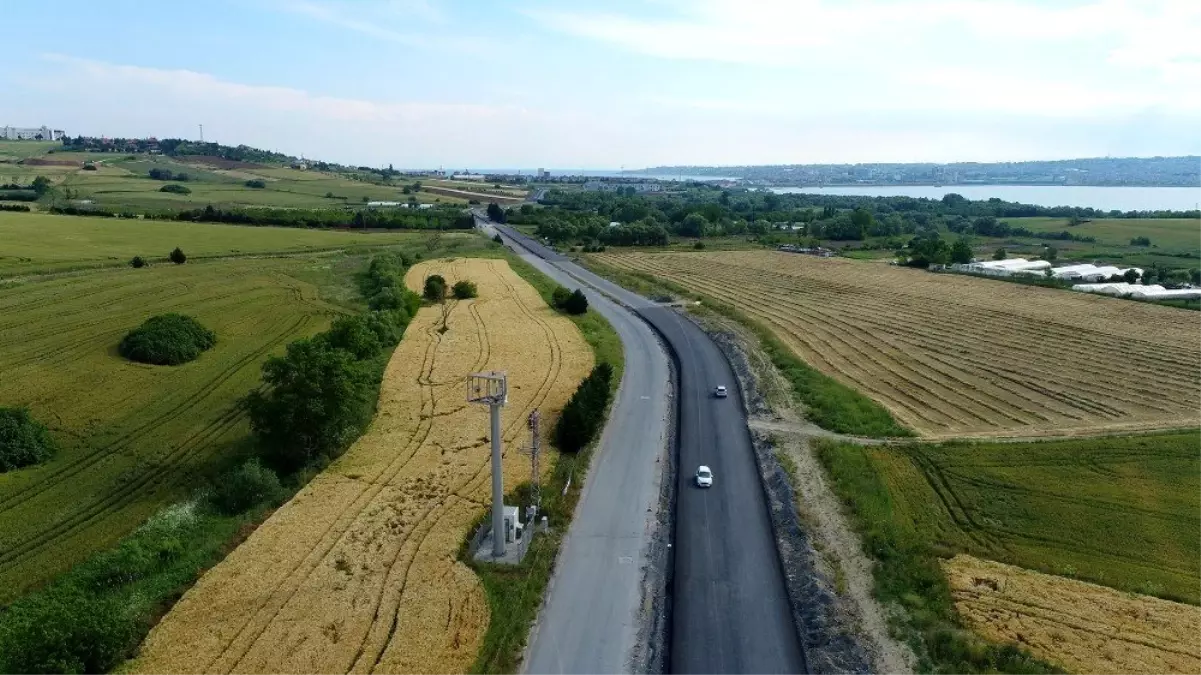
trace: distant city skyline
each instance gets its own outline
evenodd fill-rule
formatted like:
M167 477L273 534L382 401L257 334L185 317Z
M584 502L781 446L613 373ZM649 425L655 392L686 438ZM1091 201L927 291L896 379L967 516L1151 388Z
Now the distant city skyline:
M512 3L416 0L358 3L323 0L219 0L203 7L163 4L150 13L136 1L53 1L5 8L7 67L0 76L0 123L20 127L49 126L75 135L196 138L203 123L205 139L351 164L415 167L573 167L603 170L660 166L993 161L1201 154L1201 3L1177 0L1046 2L1015 0L784 1L678 0L592 4L523 0Z

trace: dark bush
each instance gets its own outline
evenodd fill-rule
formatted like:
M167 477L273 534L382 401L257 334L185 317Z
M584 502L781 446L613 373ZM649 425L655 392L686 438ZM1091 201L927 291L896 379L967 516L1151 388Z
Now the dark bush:
M251 180L247 180L244 184L246 187L256 189L262 189L266 188L266 181L261 179L253 179Z
M453 287L453 296L457 299L468 299L477 297L478 291L476 284L470 281L462 280L455 283Z
M123 660L136 642L135 623L118 599L99 597L72 586L63 586L30 596L11 605L0 623L0 673L106 673Z
M181 248L177 247L169 254L168 258L172 263L179 264L185 264L188 258Z
M588 309L588 302L582 290L576 288L562 305L562 309L569 314L576 315L580 315L586 313Z
M498 244L503 244L504 243L502 238L500 234L495 234L493 238L492 237L492 241Z
M155 168L148 170L148 174L151 179L157 180L168 181L172 179L172 174L168 169Z
M338 318L323 336L331 347L348 351L358 359L367 359L375 356L398 341L409 318L402 308L389 311L372 311L361 315Z
M209 499L214 509L225 515L235 515L262 504L276 504L284 493L278 477L270 468L264 466L256 459L252 459L223 474L214 482Z
M146 266L146 261L140 256L134 256L134 258L130 261L130 265L135 268L141 268Z
M214 346L216 342L215 334L191 317L175 313L153 316L124 337L119 346L119 353L130 360L157 365L178 365L195 359L203 352Z
M447 283L445 279L440 275L434 275L428 276L425 280L423 290L423 297L430 302L440 302L445 296Z
M24 204L8 204L0 203L0 211L21 212L29 212L31 211L30 207ZM1 199L4 195L0 195Z
M96 171L97 169L96 164L90 163L85 163L82 169L86 171Z
M604 417L604 413L609 401L611 380L613 372L610 364L602 363L597 365L581 383L564 408L555 426L555 443L562 452L577 452L589 444L601 427Z
M46 427L32 417L26 408L6 408L0 407L0 473L44 462L52 456L57 448Z
M182 185L175 184L163 185L159 190L161 192L187 195L191 193L190 188Z

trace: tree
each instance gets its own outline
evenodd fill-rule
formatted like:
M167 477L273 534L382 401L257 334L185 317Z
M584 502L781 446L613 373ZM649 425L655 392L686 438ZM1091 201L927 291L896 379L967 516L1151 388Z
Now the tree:
M159 190L159 192L181 194L191 194L191 189L185 186L176 184L163 185Z
M506 214L504 209L494 202L488 204L486 211L488 218L494 222L502 224L506 222Z
M1145 236L1141 236L1130 239L1130 245L1135 246L1141 246L1146 247L1151 246L1151 242L1149 238Z
M187 257L180 247L176 247L169 255L168 257L171 262L178 265L186 263Z
M426 278L423 285L423 297L430 302L438 302L445 297L446 291L446 279L440 275L434 274Z
M577 315L581 315L587 312L588 308L588 302L584 294L580 289L576 289L563 304L563 308L568 314Z
M700 238L705 236L710 224L708 220L705 216L696 212L688 214L681 223L679 231L680 236L696 237Z
M148 171L149 178L156 180L167 181L172 180L172 174L169 170L160 168L153 168Z
M266 181L259 179L250 179L252 180L247 180L244 184L246 187L254 189L262 189L266 188Z
M146 266L146 261L140 256L134 256L130 263L133 268L141 268Z
M1004 247L1000 247L994 252L993 256L993 260L1003 260L1007 258L1007 252Z
M950 253L950 259L952 263L966 264L971 262L973 257L973 251L967 239L961 237L952 245Z
M874 222L872 213L862 208L857 208L850 214L850 222L854 229L855 236L849 237L858 240L864 239Z
M337 457L367 422L370 416L370 377L364 365L346 350L333 347L324 339L306 338L289 344L285 355L269 359L263 366L263 379L267 389L253 391L245 401L252 428L268 464L284 472L292 472L314 462L323 462Z
M36 193L39 198L44 195L51 189L51 181L44 176L37 176L32 182L30 188Z
M572 294L570 290L562 286L557 286L552 293L552 306L558 309L564 309L566 303Z
M496 243L497 244L501 244L502 246L504 242L499 233L493 236L492 241Z
M457 299L463 300L477 297L478 291L476 284L467 280L462 280L455 283L453 287L453 296Z
M1130 284L1134 284L1139 280L1139 275L1137 271L1133 269L1127 269L1123 276L1125 282Z
M1043 259L1049 261L1053 261L1057 259L1058 250L1053 246L1046 246L1043 255Z

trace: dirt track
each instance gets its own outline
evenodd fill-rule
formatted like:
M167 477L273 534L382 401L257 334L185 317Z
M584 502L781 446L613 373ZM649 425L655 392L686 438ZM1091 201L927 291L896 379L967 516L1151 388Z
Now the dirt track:
M470 667L488 624L488 610L482 587L473 573L454 558L472 520L486 508L489 486L486 408L464 403L466 373L498 368L509 372L510 392L504 415L506 448L526 441L525 416L536 407L546 416L560 409L592 364L592 353L571 321L555 314L503 261L461 259L424 263L411 269L405 281L416 289L427 274L440 273L451 283L466 278L478 283L480 298L455 304L450 316L450 332L438 334L439 308L422 309L392 357L383 382L378 412L371 429L341 458L277 512L222 563L210 570L149 635L132 670L139 672L461 672ZM507 450L504 469L508 486L528 478L528 458Z

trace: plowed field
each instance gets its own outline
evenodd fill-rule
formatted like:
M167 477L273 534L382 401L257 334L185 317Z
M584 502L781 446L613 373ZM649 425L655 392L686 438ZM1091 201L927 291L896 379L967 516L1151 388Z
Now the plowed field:
M1201 343L1198 339L1199 316L1193 312L1110 298L953 275L930 274L881 264L774 252L602 254L595 259L611 267L654 274L713 299L732 305L769 328L809 365L865 393L886 407L900 422L928 437L987 435L1024 436L1195 426L1201 421Z
M1037 656L1079 673L1201 673L1201 608L1123 592L1075 580L1049 575L961 554L942 564L951 584L956 607L972 627L988 638L1002 643L1015 642Z
M505 474L507 486L528 478L528 459L510 449L526 439L525 418L536 407L546 416L560 408L592 366L592 353L574 325L548 308L537 293L499 260L464 259L421 263L410 270L405 281L418 290L426 274L441 273L450 283L467 278L479 284L479 298L453 304L447 333L438 333L441 315L437 307L421 309L387 366L374 425L349 451L270 518L247 541L201 579L149 635L133 668L141 672L460 672L471 666L488 623L487 602L478 579L455 556L472 520L486 508L490 486L487 408L465 403L465 375L477 370L507 370L511 394L504 412Z

